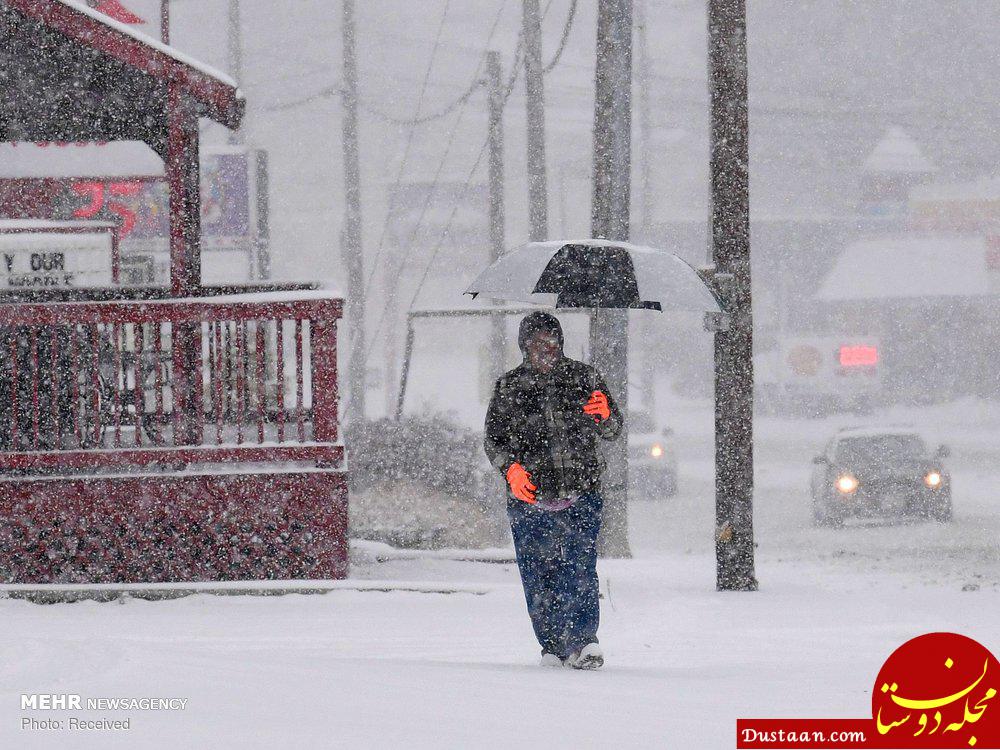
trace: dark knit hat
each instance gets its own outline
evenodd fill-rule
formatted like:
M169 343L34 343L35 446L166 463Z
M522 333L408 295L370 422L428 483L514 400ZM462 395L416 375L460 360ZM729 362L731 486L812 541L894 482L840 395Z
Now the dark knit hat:
M527 343L532 336L539 332L545 332L554 334L561 350L564 344L563 333L560 322L555 316L543 311L537 311L529 314L521 320L518 333L518 345L523 355L527 356Z

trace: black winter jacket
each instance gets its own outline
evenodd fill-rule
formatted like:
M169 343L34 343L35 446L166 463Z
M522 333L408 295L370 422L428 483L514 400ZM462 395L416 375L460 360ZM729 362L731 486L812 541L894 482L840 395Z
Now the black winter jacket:
M597 444L598 438L613 440L620 434L623 418L601 375L590 365L562 356L549 373L543 374L525 362L497 380L486 417L484 447L493 466L504 475L512 463L519 461L531 475L536 499L545 501L598 489L605 462ZM598 424L582 410L594 389L607 395L611 414L609 418Z

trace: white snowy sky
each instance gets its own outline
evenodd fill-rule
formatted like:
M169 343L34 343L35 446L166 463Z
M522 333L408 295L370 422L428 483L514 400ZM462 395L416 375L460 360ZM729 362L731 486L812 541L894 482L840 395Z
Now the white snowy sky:
M748 5L754 210L771 213L839 213L855 198L857 171L885 128L895 123L913 135L945 176L981 177L989 157L997 155L998 54L991 32L1000 21L1000 5L984 0L957 3L836 0L756 0ZM340 4L324 0L296 0L276 5L266 0L242 0L245 70L240 83L249 99L248 136L272 152L276 269L281 276L302 278L304 268L339 274L338 234L341 217L340 105L330 96L293 109L274 109L336 84L341 72ZM497 13L500 20L491 44L510 66L520 23L519 4L513 0L422 1L370 0L358 3L358 40L362 98L399 117L412 116L446 4L447 12L421 112L436 111L468 86ZM707 111L705 3L693 0L648 3L652 115L651 163L655 218L704 213L707 196ZM596 3L581 1L562 62L545 80L551 229L560 234L587 234ZM464 181L485 135L485 95L476 94L464 112L418 129L403 180L429 180L438 168L451 129L458 120L456 140L444 165L442 178ZM376 247L385 216L385 195L396 176L405 143L406 131L362 114L366 244ZM173 0L172 44L226 71L226 0ZM519 82L506 111L507 207L509 244L516 244L526 236L523 83ZM568 0L552 0L543 25L543 57L548 60L556 48L569 5ZM128 5L142 15L155 16L156 0L129 0Z

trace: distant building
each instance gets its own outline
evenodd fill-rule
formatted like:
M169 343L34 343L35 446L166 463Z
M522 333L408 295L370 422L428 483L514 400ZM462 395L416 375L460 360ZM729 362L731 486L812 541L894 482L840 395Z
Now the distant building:
M860 190L859 213L864 216L887 217L899 216L905 213L911 190L929 181L937 170L924 154L918 143L899 127L890 127L864 162Z
M1000 175L967 182L945 184L931 184L915 187L909 194L909 215L913 226L922 228L968 232L981 232L994 235L1000 234Z
M881 343L885 393L887 399L914 402L934 402L961 396L1000 397L998 370L1000 346L1000 265L990 260L994 245L986 236L973 234L910 232L854 241L847 245L822 283L815 299L833 311L837 327L845 333L876 335Z
M991 178L953 184L932 181L938 171L918 143L900 128L891 127L884 134L857 170L859 190L855 211L825 215L817 211L763 213L751 203L751 232L755 345L757 355L781 350L781 342L804 336L867 336L878 341L883 401L935 401L970 395L1000 399L1000 242L1000 178ZM648 243L675 252L697 266L709 262L708 216L694 215L653 224ZM703 378L702 374L675 373L680 380Z
M865 162L861 212L877 218L860 236L844 244L815 294L818 309L826 311L832 329L880 337L887 400L930 402L970 395L1000 399L1000 184L998 177L952 184L929 181L936 169L924 156L918 144L897 128L891 128Z

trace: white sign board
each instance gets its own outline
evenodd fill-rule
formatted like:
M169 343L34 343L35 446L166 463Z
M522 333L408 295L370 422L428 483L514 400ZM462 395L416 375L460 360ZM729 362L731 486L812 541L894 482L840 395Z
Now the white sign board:
M42 289L104 287L113 285L112 270L113 240L111 232L78 232L37 231L0 233L0 289Z

